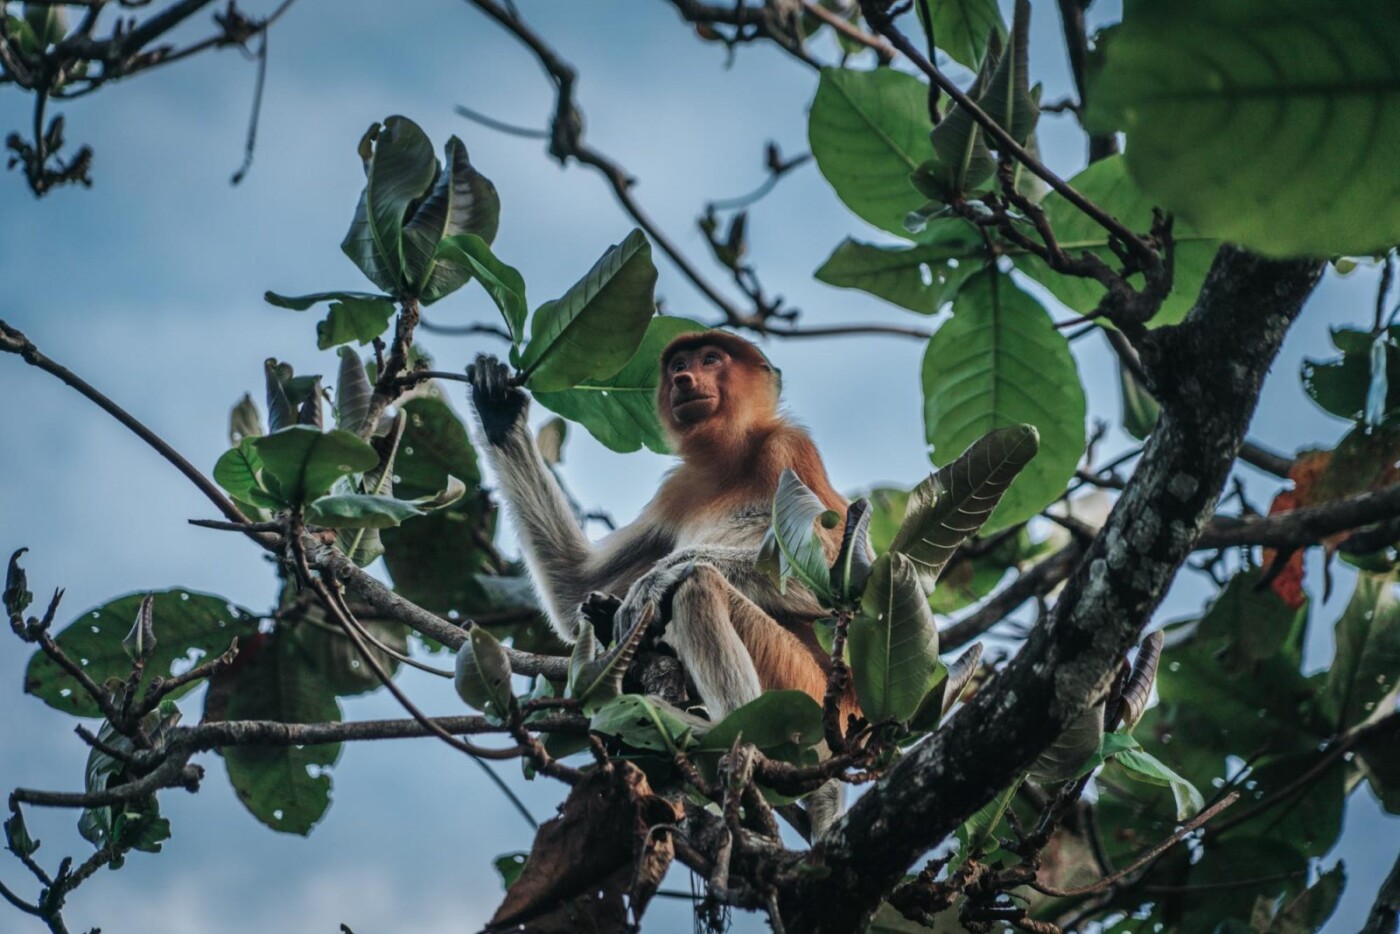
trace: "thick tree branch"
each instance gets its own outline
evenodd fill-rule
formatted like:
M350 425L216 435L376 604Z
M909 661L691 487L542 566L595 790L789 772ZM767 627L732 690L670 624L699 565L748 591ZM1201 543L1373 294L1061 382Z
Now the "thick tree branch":
M1359 934L1395 934L1400 927L1400 855L1379 890L1365 925Z
M1045 621L1034 630L1020 654L944 728L897 763L801 862L784 870L783 913L789 931L846 931L858 929L919 855L936 844L1019 775L1083 710L1103 699L1118 668L1204 528L1237 455L1270 363L1323 268L1319 261L1269 261L1227 246L1219 252L1194 309L1181 325L1151 331L1144 345L1145 362L1171 377L1161 390L1162 414L1132 479Z
M1329 536L1400 516L1400 483L1385 488L1321 504L1267 516L1254 516L1238 518L1218 516L1212 520L1199 541L1198 547L1207 548L1258 545L1277 548L1298 547L1317 544Z

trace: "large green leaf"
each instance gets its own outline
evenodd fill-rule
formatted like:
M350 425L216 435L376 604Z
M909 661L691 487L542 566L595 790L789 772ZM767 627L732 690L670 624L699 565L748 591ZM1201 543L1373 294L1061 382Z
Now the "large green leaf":
M271 720L284 723L340 722L341 712L336 697L321 675L304 664L291 642L276 634L258 640L240 657L238 665L215 678L206 697L205 720ZM329 807L331 783L329 769L338 759L342 747L338 744L291 746L234 746L223 749L223 756L233 788L242 802L258 820L276 831L307 835Z
M1146 233L1152 225L1154 202L1130 176L1123 156L1116 155L1096 162L1069 180L1072 187L1133 230ZM1192 306L1219 247L1219 241L1202 235L1182 219L1172 227L1175 246L1173 287L1151 325L1180 323ZM1054 230L1057 244L1073 257L1088 252L1115 267L1119 261L1108 245L1107 231L1056 192L1049 193L1041 204ZM1060 302L1081 315L1092 313L1105 293L1104 287L1095 280L1064 275L1051 270L1039 257L1017 249L1009 249L1017 268L1049 289ZM1129 280L1141 286L1141 275Z
M655 312L654 288L657 275L646 236L636 228L619 245L611 246L587 274L558 299L538 307L532 319L530 340L521 353L520 369L528 375L527 385L535 392L567 389L589 379L606 379L621 370L635 353Z
M1336 653L1320 699L1322 712L1339 731L1352 727L1369 717L1390 698L1390 706L1400 682L1400 602L1396 598L1394 577L1363 572L1358 575L1354 595L1336 626Z
M324 433L310 426L297 425L254 439L252 443L262 462L264 483L287 506L309 503L325 494L337 480L344 476L373 469L378 464L378 455L366 441L349 432L337 429Z
M1087 118L1092 129L1127 131L1127 166L1146 192L1202 231L1273 256L1375 253L1400 242L1400 183L1391 156L1400 146L1400 14L1392 0L1355 0L1342 4L1321 0L1181 0L1128 4L1122 25L1103 41L1103 63L1091 81Z
M1083 453L1086 402L1074 359L1064 338L1038 303L1014 286L1009 278L990 269L967 281L954 304L954 315L932 338L925 353L922 375L926 435L934 462L945 461L994 429L1027 424L1039 430L1039 455L1010 488L984 528L986 533L1026 520L1053 501L1063 491Z
M826 528L833 528L838 517L826 508L814 493L806 487L791 468L783 468L773 502L770 527L761 546L758 561L763 570L785 591L787 579L794 577L821 599L830 595L830 567L821 536L816 529L818 521Z
M867 581L859 615L850 622L848 632L849 658L862 711L872 722L891 721L905 722L917 711L922 700L944 674L939 666L937 629L914 563L904 555L893 551L877 560Z
M403 225L406 211L413 202L425 196L437 172L437 163L430 140L414 122L401 116L390 116L382 124L373 124L359 143L367 178L350 227L341 245L342 250L373 283L392 295L415 294L406 274L403 244Z
M953 298L962 282L982 266L971 258L985 251L984 240L973 225L959 218L945 218L930 223L919 237L920 243L912 247L885 246L864 243L848 238L839 245L815 273L817 280L837 287L857 289L918 313L932 315Z
M1115 760L1123 769L1125 774L1133 779L1170 788L1176 803L1178 820L1185 820L1200 810L1204 805L1203 797L1193 784L1145 751L1134 749L1124 749L1116 755Z
M495 530L495 513L478 489L481 479L477 459L464 423L442 397L431 396L411 399L403 407L407 422L395 464L395 494L408 499L432 495L446 487L449 477L457 477L468 486L469 494L448 508L417 519L401 527L385 529L380 533L386 551L385 562L399 594L434 612L469 614L488 606L487 596L473 576L487 567L487 556L481 545L482 538L489 542Z
M965 67L975 71L980 67L986 52L989 38L993 31L1004 37L1007 31L995 0L927 0L931 16L935 44L951 58ZM915 0L914 9L922 22L925 0Z
M889 549L905 554L913 562L926 589L930 591L958 546L982 527L1018 475L1035 456L1039 445L1038 433L1033 426L1019 425L993 431L974 442L963 454L919 484L909 497L901 526Z
M795 690L767 691L735 710L714 726L702 737L695 755L696 762L707 776L713 777L718 759L728 753L737 739L753 744L769 758L801 765L814 764L817 760L816 746L823 740L822 707L806 693Z
M869 224L907 238L904 218L923 201L910 183L909 176L927 156L929 147L927 135L934 126L929 119L927 85L909 74L884 67L868 72L826 67L822 72L808 122L809 143L819 169L845 205Z
M403 247L406 277L412 291L425 304L430 304L461 287L474 272L468 265L457 263L438 252L439 243L445 238L463 234L476 235L488 244L493 241L498 227L500 203L494 184L471 165L466 148L454 135L445 146L446 164L440 168L430 193L412 212L403 227Z
M607 701L591 716L589 731L617 737L633 748L667 753L672 756L694 745L695 741L690 727L673 709L658 699L635 694L621 694Z
M705 325L684 318L661 316L650 321L641 344L626 365L612 377L584 381L575 387L555 392L536 392L533 397L542 405L587 428L591 434L611 450L626 453L645 447L658 453L669 453L669 445L656 411L656 397L660 376L660 354L668 343L681 334L706 330Z
M1339 902L1346 880L1343 863L1339 860L1332 869L1322 873L1314 884L1298 896L1284 902L1269 922L1266 934L1311 934L1324 930L1326 923L1334 913Z
M252 502L253 491L263 491L259 478L262 467L261 460L253 443L258 436L249 436L242 439L238 445L225 452L216 463L213 470L213 479L232 496L241 502Z
M153 593L152 618L157 641L144 669L143 686L154 676L168 677L186 669L196 660L225 652L235 638L246 639L257 634L257 623L252 614L215 595L175 589ZM146 593L126 595L82 614L55 636L58 646L100 686L110 678L126 679L132 664L121 643L132 626ZM30 659L25 676L25 690L60 711L82 717L101 717L99 709L72 677L40 651ZM178 696L193 687L193 683L171 696Z
M528 312L525 281L519 271L498 259L491 250L486 240L472 233L464 233L444 239L437 247L439 257L468 269L491 297L504 317L513 343L518 345L525 337L525 325Z

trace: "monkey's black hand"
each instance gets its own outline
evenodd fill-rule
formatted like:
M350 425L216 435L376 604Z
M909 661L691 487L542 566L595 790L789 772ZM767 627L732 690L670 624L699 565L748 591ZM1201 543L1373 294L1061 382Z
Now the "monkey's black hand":
M510 384L510 368L493 356L478 355L476 362L468 367L467 373L472 401L476 409L488 442L494 445L502 445L514 427L524 422L528 411L529 397L520 389Z
M589 594L580 606L581 616L591 624L597 637L604 646L614 641L615 629L615 616L622 603L619 598L609 593L594 592Z

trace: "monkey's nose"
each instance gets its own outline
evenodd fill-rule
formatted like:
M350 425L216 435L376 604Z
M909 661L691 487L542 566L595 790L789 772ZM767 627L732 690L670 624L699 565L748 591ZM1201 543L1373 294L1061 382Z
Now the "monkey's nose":
M684 390L690 390L694 385L694 378L689 373L681 372L674 375L674 385L678 388Z

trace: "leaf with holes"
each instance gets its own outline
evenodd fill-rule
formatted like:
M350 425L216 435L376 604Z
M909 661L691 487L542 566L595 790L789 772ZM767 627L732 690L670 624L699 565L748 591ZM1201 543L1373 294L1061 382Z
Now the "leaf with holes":
M1021 471L1028 466L1039 450L1039 434L1031 425L1018 425L992 431L975 441L957 458L919 484L909 496L903 522L889 549L907 555L915 565L925 588L931 590L952 555L963 542L982 528Z
M1356 0L1343 4L1320 0L1233 0L1183 0L1173 3L1128 4L1121 24L1101 39L1102 63L1091 76L1086 121L1095 132L1127 131L1127 168L1151 198L1204 233L1274 256L1367 255L1400 243L1400 180L1388 155L1400 150L1400 27L1392 0Z
M920 244L910 247L886 246L864 243L848 238L841 243L815 273L817 280L833 286L860 290L917 313L929 315L937 313L945 303L952 300L962 282L982 267L977 258L986 256L983 238L972 225L958 217L931 222L919 236Z
M1022 425L1032 425L1039 433L1039 455L1023 470L983 528L983 535L1027 520L1060 495L1083 454L1086 402L1075 362L1066 342L1042 307L999 272L987 271L968 281L955 301L953 318L942 326L928 344L923 363L924 419L932 459L936 464L996 429Z
M540 404L585 427L597 439L611 450L626 453L645 447L657 453L670 453L669 443L656 411L657 388L660 381L660 354L668 343L681 334L707 330L705 325L684 318L661 316L651 319L640 345L626 365L610 378L586 380L570 388L553 392L535 392L534 397Z
M605 379L619 372L634 355L655 312L654 286L658 277L646 236L636 228L619 245L611 246L587 274L558 299L546 303L536 310L531 321L530 340L521 353L519 367L527 376L528 387L535 392L567 389L589 379Z
M225 652L235 638L248 639L257 633L257 620L251 613L213 594L174 589L152 593L151 614L161 638L145 664L143 685L155 676L167 677L182 672L200 660ZM132 665L121 643L146 596L144 592L124 596L81 614L54 637L59 647L99 685L112 678L126 680ZM56 709L79 717L99 717L102 713L71 676L40 651L30 659L25 676L25 690ZM196 686L193 682L171 696L177 697Z
M906 722L917 710L925 697L943 675L938 658L938 633L915 564L904 555L893 551L875 561L861 603L861 613L849 623L848 640L850 662L861 709L871 722Z
M280 633L266 636L239 656L239 664L217 676L211 683L205 706L205 720L270 720L283 723L339 723L342 718L339 702L322 676L304 663L291 640L283 639ZM221 751L230 780L241 802L261 823L280 832L307 835L329 808L331 784L330 769L340 757L341 743L295 746L230 746Z
M695 745L695 740L690 727L671 707L659 699L633 694L617 695L601 705L590 717L589 731L617 738L634 749L651 750L673 756Z
M820 171L845 205L869 224L907 238L904 217L923 201L908 180L928 154L928 133L934 128L928 115L927 85L911 75L885 67L868 72L828 67L822 71L808 121L809 144Z

